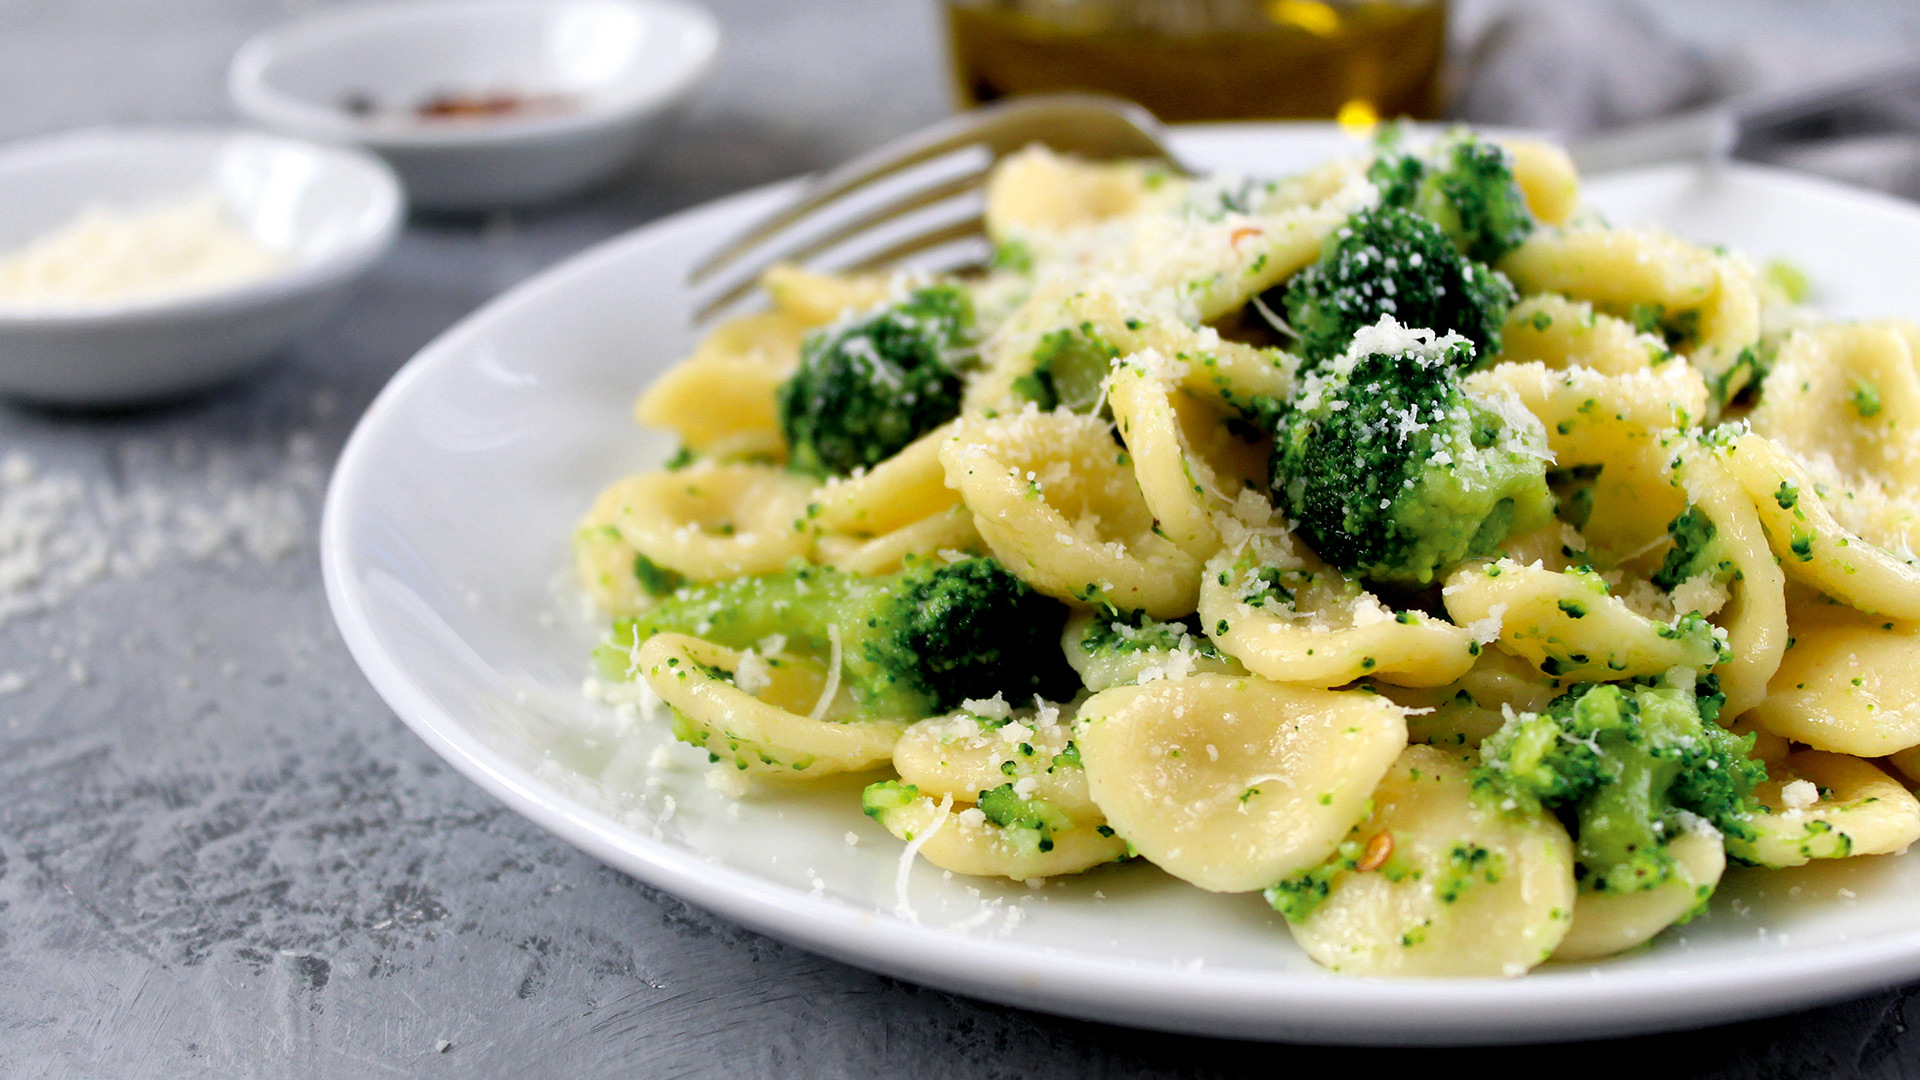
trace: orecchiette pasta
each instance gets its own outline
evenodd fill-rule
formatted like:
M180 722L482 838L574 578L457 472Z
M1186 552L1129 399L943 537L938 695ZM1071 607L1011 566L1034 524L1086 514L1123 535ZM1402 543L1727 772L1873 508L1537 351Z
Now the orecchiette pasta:
M816 557L823 563L854 574L871 576L895 572L913 556L947 558L960 554L977 554L984 550L984 544L966 507L957 503L945 509L876 537L862 538L836 534L821 535L815 543Z
M576 529L573 543L576 576L596 604L614 616L629 615L646 606L650 598L635 573L637 551L621 535L613 521L622 497L623 485L617 485L602 492Z
M1084 770L1074 758L1072 717L1052 708L1042 711L988 717L965 712L924 720L911 727L893 747L894 767L904 781L937 799L946 796L971 804L981 792L1014 782L1024 796L1045 800L1077 822L1103 824L1099 811L1089 795Z
M1817 492L1819 485L1778 446L1758 435L1743 436L1723 455L1728 467L1758 508L1768 539L1785 573L1860 610L1899 619L1920 619L1920 566L1852 533L1840 525Z
M1570 681L1600 681L1657 676L1675 667L1710 668L1720 660L1720 647L1712 627L1703 622L1662 624L1634 611L1622 598L1612 595L1605 580L1591 571L1557 572L1504 560L1463 567L1448 579L1443 591L1448 612L1462 626L1485 626L1482 635L1554 677Z
M1268 214L1248 214L1227 210L1216 216L1149 216L1142 218L1110 252L1094 256L1089 272L1096 276L1106 272L1144 275L1143 288L1171 297L1183 317L1201 323L1221 317L1314 261L1324 240L1375 195L1373 186L1358 176L1318 203L1287 207Z
M1229 405L1244 405L1259 398L1284 399L1294 388L1298 359L1278 349L1260 348L1224 338L1213 327L1190 325L1101 289L1043 287L1035 292L984 344L985 367L967 388L967 405L974 410L1008 410L1032 399L1030 380L1051 345L1095 350L1111 358L1154 352L1178 362L1181 385L1197 397L1219 399ZM1085 412L1093 408L1107 364L1091 373L1093 386L1060 397L1086 396L1087 402L1062 401Z
M817 702L828 686L827 676L803 660L776 655L757 660L764 683L754 694L743 688L742 654L684 635L661 634L641 645L636 665L643 678L673 710L677 736L707 751L717 762L744 773L768 777L815 776L866 769L889 758L906 725L894 720L834 721L812 715Z
M1324 966L1361 975L1516 975L1548 959L1584 963L1640 946L1704 909L1730 861L1769 867L1904 850L1920 828L1920 578L1920 326L1826 322L1798 303L1793 274L1653 228L1612 227L1579 206L1579 176L1558 147L1452 132L1433 142L1387 132L1373 150L1288 178L1194 177L1153 162L1085 163L1037 146L1002 158L985 185L990 267L947 274L771 269L761 282L772 309L723 322L637 402L636 417L681 439L672 466L610 484L574 530L574 565L583 588L616 621L594 656L602 680L637 681L671 707L674 735L711 757L721 777L787 781L875 769L860 808L907 847L893 873L904 891L914 857L952 873L1029 880L1141 858L1188 883L1277 908L1305 953Z
M1095 693L1109 688L1166 678L1179 679L1198 671L1243 676L1249 674L1241 664L1211 648L1205 635L1196 638L1179 624L1169 624L1158 633L1117 620L1107 611L1079 611L1068 618L1062 639L1063 654L1087 690Z
M1137 355L1114 368L1109 396L1115 423L1132 459L1135 481L1162 534L1196 560L1210 559L1222 545L1220 517L1229 516L1241 506L1240 494L1265 485L1265 448L1228 431L1214 407L1192 399L1173 385L1174 374L1167 359L1151 352ZM1263 524L1272 512L1262 499L1256 499L1255 524Z
M1875 625L1801 628L1765 695L1746 715L1765 730L1822 751L1866 757L1879 757L1920 745L1920 673L1910 661L1920 653L1920 642L1910 628L1890 629Z
M955 807L950 800L937 800L924 795L883 816L883 825L898 838L919 845L916 851L934 865L954 873L1025 880L1079 872L1126 858L1126 843L1101 826L1077 824L1050 834L1046 850L1026 844L1022 835L994 822L978 807Z
M1736 842L1733 853L1765 867L1799 866L1813 860L1904 851L1920 837L1920 802L1903 785L1872 764L1854 757L1804 749L1769 768L1769 778L1755 793L1768 811L1753 820L1754 839Z
M721 457L782 456L786 450L779 431L776 391L796 368L804 324L783 312L741 317L721 325L690 359L669 371L639 399L634 414L642 425L672 429L688 448Z
M990 179L987 191L986 227L991 236L1004 240L1040 233L1057 233L1100 223L1135 211L1152 196L1155 186L1167 182L1167 172L1138 164L1115 168L1087 164L1049 152L1038 145L1006 158Z
M1524 660L1496 647L1480 651L1471 668L1456 681L1440 686L1415 688L1384 685L1380 691L1409 710L1408 721L1411 741L1452 748L1477 748L1484 739L1499 730L1509 715L1543 711L1562 690L1561 680L1547 676Z
M1500 264L1523 292L1557 293L1593 302L1623 314L1641 311L1674 334L1682 351L1707 374L1720 375L1731 369L1741 352L1759 341L1760 307L1752 273L1736 261L1661 232L1587 226L1540 230Z
M1178 617L1194 611L1201 564L1159 532L1121 451L1108 435L1106 423L1093 417L1025 412L1009 418L963 422L939 453L949 484L958 490L973 514L976 527L995 555L1038 590L1061 599L1090 602L1102 599L1158 617Z
M1073 873L1128 857L1128 845L1111 830L1090 795L1069 718L1053 705L1017 712L998 699L968 704L981 710L927 719L908 729L894 748L894 766L912 794L884 792L868 800L868 809L897 837L922 844L918 851L934 864L952 872L1026 879Z
M960 503L957 493L947 485L939 451L954 435L954 424L946 424L931 431L873 469L850 478L832 478L817 492L808 511L815 526L831 532L870 537L888 533L946 510Z
M1578 208L1579 184L1577 172L1567 152L1554 144L1529 139L1506 138L1499 141L1513 157L1513 172L1528 206L1535 218L1545 225L1564 225Z
M1666 928L1691 916L1707 902L1724 872L1727 861L1721 837L1709 829L1695 829L1676 838L1667 845L1676 862L1675 876L1649 889L1627 893L1580 892L1575 900L1571 925L1551 956L1557 960L1580 961L1602 958L1639 946Z
M1796 457L1816 478L1823 501L1845 527L1873 543L1910 552L1920 540L1920 505L1913 500L1920 487L1920 374L1910 336L1911 328L1891 323L1830 325L1794 331L1780 344L1765 392L1749 417L1753 430Z
M1201 624L1222 650L1254 672L1277 682L1325 687L1340 686L1366 676L1413 687L1448 683L1470 669L1480 648L1469 630L1417 611L1394 612L1353 582L1323 566L1315 567L1256 538L1209 561L1202 578L1198 607Z
M1430 746L1408 746L1374 793L1372 813L1353 831L1349 852L1310 881L1281 886L1307 894L1307 913L1289 921L1295 938L1314 959L1333 970L1362 975L1518 975L1548 957L1560 943L1574 915L1573 848L1564 828L1549 815L1504 813L1474 800L1466 760Z
M1407 741L1403 711L1385 698L1284 686L1254 678L1201 674L1186 679L1110 689L1090 697L1081 707L1076 736L1092 797L1117 832L1156 865L1203 888L1219 892L1254 891L1320 864L1366 813L1371 792Z
M761 284L780 313L801 326L810 328L828 324L850 311L865 310L884 300L893 290L895 282L892 274L852 275L836 275L813 273L795 266L783 264L775 266L763 276Z
M696 580L715 580L773 571L805 552L811 539L804 522L811 486L780 469L758 465L702 465L677 471L638 475L625 480L609 492L612 524L629 545L657 565Z
M1888 759L1910 784L1920 784L1920 746L1896 753Z
M1556 469L1596 468L1581 529L1591 544L1624 556L1644 549L1664 537L1669 522L1685 508L1685 498L1670 476L1676 431L1701 417L1708 393L1698 374L1684 364L1672 363L1623 375L1607 375L1585 368L1555 370L1537 362L1500 365L1468 377L1468 384L1484 396L1512 395L1544 425Z
M1738 716L1761 702L1786 650L1789 632L1785 600L1785 577L1768 548L1765 530L1751 500L1721 462L1697 446L1682 446L1676 476L1692 505L1711 529L1709 567L1673 587L1674 608L1681 613L1694 609L1714 618L1726 631L1730 657L1719 668L1719 681L1726 698L1724 709L1728 716ZM1728 596L1724 605L1699 603L1699 589L1725 589ZM1693 603L1682 600L1692 593Z
M1595 311L1591 304L1548 293L1528 297L1511 308L1502 331L1502 358L1509 364L1539 362L1552 371L1578 367L1609 376L1628 375L1669 361L1673 357L1661 338L1640 331L1626 320Z

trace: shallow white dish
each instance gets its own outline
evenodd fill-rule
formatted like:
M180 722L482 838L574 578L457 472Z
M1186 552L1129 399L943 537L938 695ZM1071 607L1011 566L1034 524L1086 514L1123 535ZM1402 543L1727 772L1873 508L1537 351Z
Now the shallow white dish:
M689 90L707 68L718 46L718 24L702 9L680 0L417 0L322 11L256 37L240 48L229 67L228 92L241 114L270 127L311 138L362 144L383 154L401 173L414 206L432 209L474 209L553 200L604 179L632 159L664 112ZM441 94L480 95L505 92L522 97L550 95L564 106L489 117L421 120L408 110ZM357 97L381 107L367 116L350 113L343 104Z
M598 624L584 617L568 576L567 532L600 485L665 456L667 440L635 432L628 416L631 397L690 346L683 268L782 194L764 189L688 212L603 244L494 301L419 353L371 406L341 458L328 497L321 545L329 598L349 648L386 701L439 753L509 806L610 865L756 929L864 967L985 998L1064 1014L1187 1032L1302 1041L1396 1044L1545 1041L1696 1025L1795 1009L1920 975L1920 857L1863 859L1794 871L1732 874L1708 915L1661 938L1652 949L1599 965L1552 965L1520 980L1390 981L1331 976L1312 966L1257 895L1208 895L1142 864L1105 868L1040 889L950 878L921 861L900 872L900 845L858 812L859 779L811 791L755 793L737 804L704 784L705 756L672 743L663 722L628 725L580 694ZM1833 314L1920 316L1920 210L1895 200L1766 169L1665 167L1594 183L1589 196L1618 223L1657 221L1767 257L1789 256L1811 274L1821 304ZM1175 137L1182 156L1202 166L1269 173L1302 168L1348 145L1326 126L1186 128ZM664 744L673 764L649 764Z
M98 205L133 211L211 191L229 214L263 247L285 255L287 264L269 274L205 292L59 310L0 310L0 393L40 402L86 406L120 405L183 393L233 377L270 357L337 308L350 286L390 248L404 217L404 200L390 168L370 154L282 137L216 129L102 128L31 140L0 148L0 251L12 251Z

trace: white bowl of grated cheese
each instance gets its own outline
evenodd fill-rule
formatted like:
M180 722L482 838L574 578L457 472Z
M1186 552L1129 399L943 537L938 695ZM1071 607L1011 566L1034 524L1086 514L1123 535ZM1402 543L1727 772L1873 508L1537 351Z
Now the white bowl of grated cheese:
M632 160L667 110L687 93L709 66L720 40L717 23L706 11L683 0L410 0L315 13L256 37L240 48L229 67L228 90L236 108L252 121L304 137L363 145L381 153L400 171L414 206L437 210L475 210L556 200L606 179Z
M0 147L0 393L42 403L97 407L130 404L184 393L226 380L272 357L336 308L348 290L391 246L403 218L404 201L392 170L370 154L274 136L226 130L131 128L87 130Z

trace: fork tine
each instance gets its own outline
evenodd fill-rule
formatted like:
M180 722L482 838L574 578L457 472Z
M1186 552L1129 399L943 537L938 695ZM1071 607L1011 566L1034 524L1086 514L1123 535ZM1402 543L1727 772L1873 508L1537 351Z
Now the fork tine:
M971 172L926 189L914 191L843 224L823 235L794 248L774 251L755 258L750 269L728 274L752 285L771 267L783 262L802 262L855 236L907 214L977 190L983 185L987 173L984 169Z
M984 227L984 218L980 214L907 239L864 257L845 269L854 272L870 270L887 265L913 254L948 243L982 235Z
M689 273L689 283L698 284L790 224L850 191L901 170L969 146L983 145L998 157L1059 131L1063 117L1087 131L1095 131L1112 142L1113 156L1167 157L1158 136L1159 126L1150 114L1132 103L1091 95L1061 95L1011 100L951 118L867 154L820 177L796 202L769 215L704 259Z
M915 235L863 258L850 266L839 268L842 272L854 272L875 269L915 253L944 244L981 235L984 227L984 217L977 214L926 233ZM698 326L706 323L715 315L751 293L759 284L759 274L742 279L722 293L703 303L694 313L693 324Z
M972 115L963 114L911 136L911 141L882 147L820 177L791 204L760 220L693 268L687 280L695 285L711 277L715 272L801 218L853 190L923 162L977 143L979 123Z
M716 315L753 291L759 284L759 277L745 277L714 297L704 302L693 314L692 325L700 328Z

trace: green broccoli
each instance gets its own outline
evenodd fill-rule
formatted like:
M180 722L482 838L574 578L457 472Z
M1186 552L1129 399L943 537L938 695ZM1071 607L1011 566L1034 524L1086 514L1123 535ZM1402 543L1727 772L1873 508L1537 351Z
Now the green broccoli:
M605 675L625 679L635 645L656 633L684 633L734 649L752 648L769 637L784 637L790 649L828 658L838 635L846 687L866 715L912 719L942 713L971 698L1042 696L1054 701L1070 699L1080 684L1058 645L1067 613L1065 605L1035 592L992 558L974 558L947 565L917 559L899 573L866 578L815 565L717 583L685 586L647 611L615 621L611 638L595 653Z
M1717 526L1697 505L1690 505L1670 523L1668 531L1674 545L1667 553L1661 565L1652 576L1652 583L1668 591L1697 576L1708 575L1717 584L1724 584L1733 579L1738 571L1733 561L1724 554L1723 547L1717 541Z
M1121 350L1095 332L1091 324L1083 324L1077 329L1059 329L1044 335L1033 354L1034 368L1013 382L1013 391L1048 412L1062 406L1076 413L1092 413L1101 403L1105 380Z
M1527 532L1551 522L1555 501L1546 483L1545 433L1528 416L1499 412L1465 394L1459 372L1472 362L1473 347L1458 337L1406 330L1387 320L1358 334L1351 350L1305 384L1292 409L1280 417L1271 460L1271 487L1314 551L1333 566L1369 579L1427 584L1443 568L1468 557L1493 553L1511 532Z
M803 343L799 370L779 389L778 402L782 431L789 447L789 464L794 470L817 475L845 475L862 466L872 467L961 411L962 369L975 356L974 319L969 294L954 285L924 287L859 319L810 333Z
M684 584L685 578L675 571L659 566L644 555L636 553L633 562L633 570L636 581L647 594L654 597L670 595Z
M1382 205L1408 209L1435 223L1469 259L1492 264L1525 241L1536 224L1514 175L1511 155L1503 147L1466 132L1444 139L1422 158L1392 149L1379 155L1367 173L1381 191Z
M1073 823L1057 806L1044 800L1020 796L1011 782L992 789L978 792L976 806L993 826L998 828L1000 837L1018 853L1029 857L1052 851L1055 846L1054 836L1072 829ZM892 780L872 783L862 791L862 812L885 826L893 814L913 804L923 794L916 785Z
M1722 697L1712 677L1699 686L1679 685L1673 676L1657 684L1582 683L1552 702L1545 712L1515 715L1481 746L1482 763L1474 773L1476 787L1506 805L1510 799L1559 811L1573 829L1585 888L1625 894L1658 885L1670 877L1675 862L1665 845L1685 828L1685 812L1707 820L1732 839L1751 835L1750 817L1760 811L1750 792L1765 778L1765 765L1748 757L1755 737L1735 735L1716 723Z
M920 796L917 786L899 781L880 781L867 786L862 792L862 809L867 816L884 823L884 817L890 813L905 808Z
M1720 409L1735 408L1754 404L1762 391L1766 379L1775 364L1778 341L1773 339L1764 339L1757 344L1742 349L1730 366L1716 374L1707 375L1707 380L1712 404Z
M1517 293L1498 271L1463 257L1437 225L1408 210L1389 206L1356 214L1325 240L1318 261L1292 277L1283 300L1290 326L1297 332L1305 369L1321 365L1344 352L1356 332L1388 314L1403 325L1458 333L1473 343L1479 353L1467 352L1462 362L1497 352L1500 347L1500 329Z
M1134 684L1154 670L1168 675L1177 667L1190 671L1245 674L1245 669L1220 652L1193 617L1173 622L1160 622L1138 611L1123 612L1104 604L1096 610L1079 612L1069 619L1063 641L1066 656L1087 688L1095 693L1116 686Z
M1008 783L993 789L979 792L977 806L989 821L1003 830L1003 837L1025 855L1048 852L1054 848L1053 835L1071 829L1073 823L1058 807L1044 800L1024 797L1017 793L1014 784Z
M1558 516L1576 529L1585 528L1593 512L1596 484L1603 467L1597 465L1548 470L1547 481L1556 499Z

